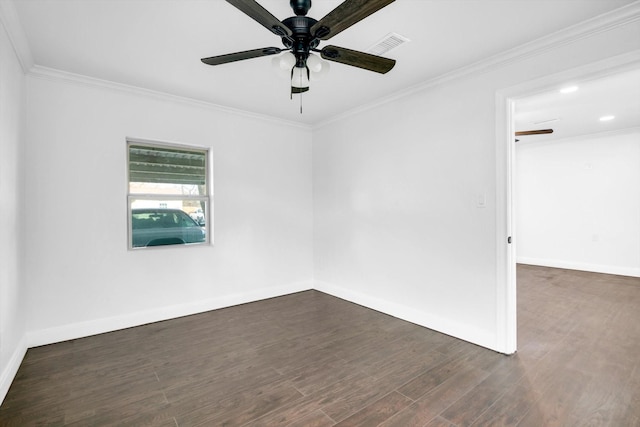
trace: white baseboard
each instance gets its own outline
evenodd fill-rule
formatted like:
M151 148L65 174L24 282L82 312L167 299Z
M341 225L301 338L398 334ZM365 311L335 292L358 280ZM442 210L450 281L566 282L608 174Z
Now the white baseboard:
M412 308L351 290L325 282L315 280L314 289L354 303L392 316L454 337L498 352L502 352L497 346L497 335L488 331L482 330L473 325L459 323L450 319L446 319Z
M290 284L261 289L252 292L229 295L223 297L168 306L117 316L92 320L44 329L27 332L26 346L33 347L74 339L141 325L180 317L280 296L312 289L311 282L298 282Z
M299 282L286 285L270 287L251 292L163 307L133 313L81 322L44 329L29 331L14 354L9 364L2 374L0 381L0 395L4 398L25 354L28 347L34 347L98 334L208 311L314 289L328 294L443 333L498 352L496 334L478 328L473 325L459 323L454 320L446 319L412 308L320 281Z
M540 266L585 271L599 273L636 277L640 277L640 268L603 265L594 264L550 259L544 259L518 256L516 259L516 263L523 264Z
M2 404L16 375L27 350L27 342L24 336L19 342L9 361L0 374L0 405Z

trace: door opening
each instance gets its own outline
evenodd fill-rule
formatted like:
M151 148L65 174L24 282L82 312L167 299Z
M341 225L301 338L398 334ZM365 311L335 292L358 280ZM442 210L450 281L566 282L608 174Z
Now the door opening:
M634 52L539 79L501 90L496 93L496 238L497 285L496 300L497 349L506 355L517 352L517 294L516 271L516 246L518 242L518 236L515 224L514 188L515 169L517 166L515 160L515 131L514 110L516 102L520 99L551 90L558 90L571 82L587 81L635 69L640 67L640 53Z

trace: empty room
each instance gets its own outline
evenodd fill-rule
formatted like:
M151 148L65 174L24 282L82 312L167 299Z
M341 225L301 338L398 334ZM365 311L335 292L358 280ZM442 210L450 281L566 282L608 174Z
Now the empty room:
M640 2L627 0L292 0L0 0L0 413L0 426L65 425L88 426L301 426L640 425L640 197L637 178L640 167L640 105L622 105L606 93L592 103L606 108L593 124L583 115L579 134L563 133L570 122L569 112L522 118L519 114L541 96L564 100L587 93L591 84L640 71ZM640 81L631 77L617 92L638 93ZM519 135L553 128L554 134ZM576 85L580 90L562 95L558 91ZM573 145L589 148L575 155Z

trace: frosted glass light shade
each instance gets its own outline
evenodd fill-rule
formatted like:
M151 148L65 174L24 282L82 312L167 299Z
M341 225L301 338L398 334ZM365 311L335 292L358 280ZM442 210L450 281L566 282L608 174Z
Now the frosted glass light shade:
M281 55L274 56L272 59L272 66L274 70L278 75L285 76L289 76L292 68L293 68L296 62L295 56L290 52L286 52L285 54Z
M330 68L330 63L327 61L321 60L321 66L318 72L311 72L311 80L316 81L320 80L326 76L329 72Z
M322 67L323 66L322 61L318 56L311 54L310 53L307 59L306 64L310 71L313 72L320 72L320 71Z
M294 67L291 80L291 86L298 88L305 88L309 87L309 81L308 72L307 68L302 68Z

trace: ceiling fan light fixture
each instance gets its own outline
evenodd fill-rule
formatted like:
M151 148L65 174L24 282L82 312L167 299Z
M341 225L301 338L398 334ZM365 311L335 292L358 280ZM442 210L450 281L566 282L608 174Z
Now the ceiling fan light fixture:
M297 88L301 89L306 88L308 89L309 85L309 72L308 68L293 67L291 77L291 85L293 88Z
M278 75L285 76L289 76L292 68L293 68L296 62L295 56L290 52L287 52L282 55L274 56L272 60L272 66L274 70Z
M329 62L322 59L316 55L310 54L306 62L307 67L310 73L310 80L315 81L321 80L323 78L327 75L330 69L330 65Z
M326 46L322 49L317 49L320 43L329 39L393 2L396 0L343 0L340 4L319 20L307 16L313 0L290 0L290 5L295 15L281 21L255 0L225 0L230 4L280 38L284 47L267 47L203 58L200 62L215 66L243 60L273 55L272 68L279 74L289 73L291 84L291 95L300 94L309 90L310 77L317 81L329 72L328 61L338 62L346 65L384 74L393 68L396 61L375 55L336 46ZM321 58L311 54L312 51L320 53ZM282 55L277 55L285 51L290 51ZM300 105L302 114L302 96Z
M322 66L318 72L311 71L310 75L310 79L313 81L317 81L321 80L329 73L330 69L330 63L327 61L321 61Z
M317 55L309 54L309 56L307 59L306 64L310 71L313 72L318 72L321 70L322 66L322 61Z

